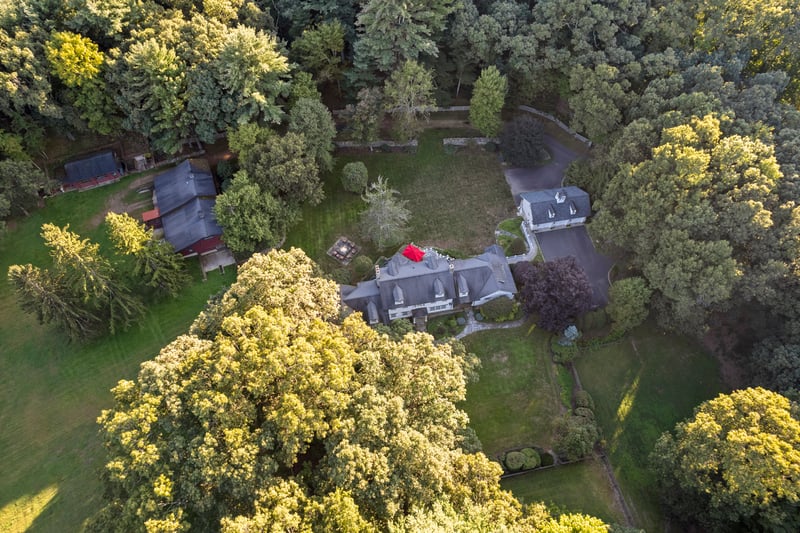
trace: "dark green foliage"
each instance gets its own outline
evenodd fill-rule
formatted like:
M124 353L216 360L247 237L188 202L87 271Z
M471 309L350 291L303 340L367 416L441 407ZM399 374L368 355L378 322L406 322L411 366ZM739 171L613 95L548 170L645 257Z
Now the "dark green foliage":
M232 178L235 171L235 164L230 160L226 159L222 159L217 163L216 170L216 174L219 180L222 181L228 180Z
M366 165L362 162L359 161L348 163L343 167L341 180L344 189L350 192L361 194L367 186L368 180L368 171Z
M289 118L289 131L302 134L304 138L306 150L313 156L318 168L322 171L330 171L333 166L333 142L336 132L332 116L327 107L318 100L307 98L301 98L293 105Z
M339 284L351 284L351 273L349 269L345 268L336 268L329 272L327 277L333 281L337 282Z
M570 256L543 263L519 263L514 272L515 280L519 280L522 286L519 290L519 297L525 310L539 315L536 325L552 332L561 332L575 319L590 307L593 290L585 273L574 258ZM522 266L528 264L532 266Z
M608 323L608 316L605 309L597 309L586 313L579 319L579 329L583 331L595 331L604 328Z
M553 455L548 452L541 455L541 465L542 467L551 466L555 463Z
M575 416L566 414L556 420L554 428L554 443L553 448L559 456L569 461L577 460L588 456L599 439L599 431L594 421L581 416Z
M576 408L581 407L587 408L593 411L595 407L594 402L590 394L582 389L575 392L573 396L573 402Z
M359 255L353 260L352 265L355 274L357 278L362 279L374 272L374 263L372 259L367 256L363 255Z
M534 167L542 161L544 147L543 126L541 122L527 115L521 115L506 123L502 130L501 141L501 148L504 158L510 165L518 167Z
M512 451L506 453L504 459L504 463L508 471L517 471L522 469L527 459L526 455L518 451Z
M481 312L487 320L495 322L503 322L513 320L519 307L518 303L514 300L509 298L502 297L500 298L496 298L481 306Z
M756 382L767 388L788 396L796 398L800 390L800 345L794 344L784 344L774 338L770 338L756 346L750 358L750 364L754 371Z
M587 407L575 407L573 410L573 414L578 417L581 417L588 421L594 422L595 416L593 410Z

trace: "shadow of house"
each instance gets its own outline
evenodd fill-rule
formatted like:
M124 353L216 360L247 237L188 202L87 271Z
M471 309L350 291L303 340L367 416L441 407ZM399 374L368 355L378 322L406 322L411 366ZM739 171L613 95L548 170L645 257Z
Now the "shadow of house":
M156 227L163 227L165 239L172 244L176 251L186 257L211 253L224 248L221 238L223 229L218 225L213 209L217 193L215 182L207 163L203 160L186 160L173 168L157 176L154 180L153 200L155 208L142 216L149 225Z
M399 251L382 267L376 267L376 276L374 280L359 283L355 286L343 285L341 291L343 303L354 310L362 312L368 324L387 323L400 318L413 318L417 325L424 324L428 317L456 312L469 307L477 307L493 299L502 297L513 298L517 290L503 251L499 246L494 245L487 248L483 254L467 259L454 259L427 248L419 261L414 261Z

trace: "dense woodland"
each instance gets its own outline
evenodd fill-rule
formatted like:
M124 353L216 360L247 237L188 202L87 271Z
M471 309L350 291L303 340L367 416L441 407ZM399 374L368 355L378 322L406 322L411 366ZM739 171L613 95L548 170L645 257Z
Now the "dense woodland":
M596 212L589 231L617 262L615 276L644 279L652 313L665 328L699 337L718 353L737 358L756 384L797 399L800 380L800 0L577 1L451 0L173 0L2 0L0 10L0 219L25 215L38 201L38 191L50 185L34 163L46 136L95 132L107 135L140 134L156 152L175 153L188 138L207 143L224 134L240 160L218 212L223 227L260 227L260 232L239 231L233 246L243 251L277 243L304 203L318 203L324 194L318 174L331 169L331 142L336 132L327 106L349 107L348 129L352 139L375 139L382 113L390 113L398 139L414 136L419 112L455 99L507 90L505 108L524 103L551 110L594 142L593 157L570 167L567 179L590 192ZM254 492L247 483L254 470L238 471L243 488L231 486L238 500L222 505L197 494L197 509L162 514L159 501L174 490L157 476L148 478L154 499L124 513L153 513L153 520L224 519L225 528L241 532L284 493L308 500L307 525L330 519L318 511L335 500L335 508L347 514L355 502L370 511L359 518L384 526L397 515L371 494L337 492L309 474L303 479L321 491L291 482L296 457L325 450L331 475L357 486L358 471L339 471L332 451L354 444L331 428L308 428L316 449L294 443L265 468L292 475ZM167 367L173 352L223 356L239 335L252 335L265 320L263 311L213 326L225 336L178 340L153 364ZM330 340L308 340L349 350L393 351L351 324L333 326ZM321 396L342 414L381 405L373 395L379 373L366 374L354 404ZM449 454L459 446L457 412L450 425L419 430L441 434ZM112 451L131 438L112 415L104 415ZM403 511L413 511L417 496L442 484L401 488ZM134 385L121 385L115 390L120 409L144 410L133 398ZM122 463L112 500L144 498L124 479ZM196 400L196 424L204 424L214 400ZM425 507L444 516L468 496ZM500 123L476 109L473 120L496 133ZM208 469L226 468L201 448L196 459ZM114 503L97 520L98 527L121 511ZM703 512L684 499L682 517ZM407 531L430 517L409 518ZM262 329L270 343L289 343ZM739 523L734 513L720 523Z

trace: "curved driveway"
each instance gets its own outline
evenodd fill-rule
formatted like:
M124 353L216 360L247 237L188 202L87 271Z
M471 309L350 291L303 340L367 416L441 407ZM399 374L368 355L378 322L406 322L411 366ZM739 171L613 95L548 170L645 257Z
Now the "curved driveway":
M515 204L519 205L521 193L538 190L556 188L561 187L565 171L571 162L581 158L580 154L564 146L549 134L544 133L544 142L551 156L551 161L538 167L530 168L509 168L504 170L505 178L511 189Z
M608 272L613 263L610 259L597 253L585 227L577 226L569 228L537 233L538 247L546 261L567 256L573 256L586 273L593 288L593 296L592 303L594 308L606 305L608 300ZM550 135L544 134L544 140L552 159L546 164L532 168L510 168L503 171L515 202L519 206L521 193L545 189L561 188L565 172L570 163L584 156L564 146Z

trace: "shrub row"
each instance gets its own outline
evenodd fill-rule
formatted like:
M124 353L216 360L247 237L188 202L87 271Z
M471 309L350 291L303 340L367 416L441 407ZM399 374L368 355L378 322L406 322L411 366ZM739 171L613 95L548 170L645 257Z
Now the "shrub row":
M554 460L550 454L546 452L542 453L534 448L528 447L520 450L509 451L504 454L502 462L503 468L508 472L513 472L530 470L544 466L552 465Z
M518 302L509 298L501 297L490 301L483 305L480 309L481 314L488 320L494 322L504 322L513 320L517 318L520 307Z

